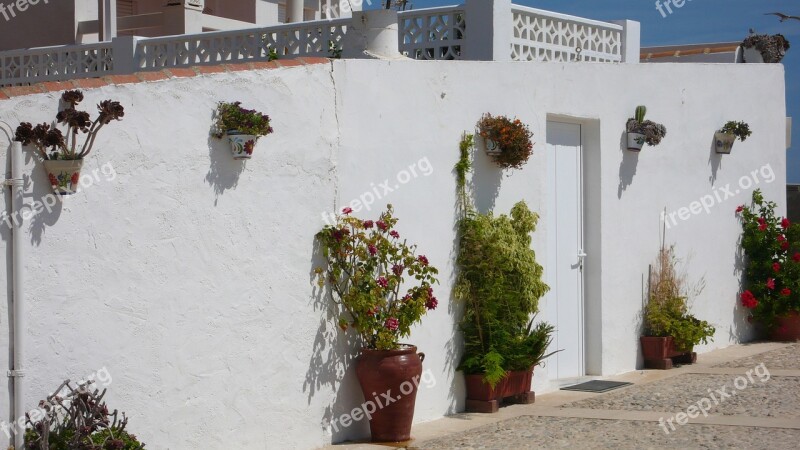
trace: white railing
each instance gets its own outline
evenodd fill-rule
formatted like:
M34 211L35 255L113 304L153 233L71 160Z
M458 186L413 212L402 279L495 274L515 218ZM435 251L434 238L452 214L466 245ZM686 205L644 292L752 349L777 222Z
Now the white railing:
M50 47L0 52L0 85L9 85L43 81L52 81L88 77L98 77L112 73L114 69L114 62L111 42L93 44Z
M269 27L186 35L142 39L137 42L135 54L135 66L139 69L152 70L173 67L185 67L201 65L269 60L270 51L276 52L279 57L290 56L312 56L333 57L341 50L349 19L336 19L297 23Z
M463 6L454 6L407 11L399 13L399 27L398 25L400 51L412 59L435 60L453 60L462 59L462 48L464 44L465 32L465 11Z
M622 26L610 23L597 21L535 9L512 4L513 25L512 50L512 59L524 61L559 61L564 62L577 61L622 62Z

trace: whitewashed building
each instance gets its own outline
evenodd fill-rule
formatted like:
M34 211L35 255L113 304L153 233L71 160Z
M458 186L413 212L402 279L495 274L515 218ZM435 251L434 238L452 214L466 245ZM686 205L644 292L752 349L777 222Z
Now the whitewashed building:
M409 340L427 354L424 364L436 383L419 391L415 421L429 421L464 409L463 376L454 370L460 359L459 308L450 295L454 271L455 177L459 138L486 112L519 117L535 134L534 154L522 170L502 173L478 148L471 181L479 210L505 213L520 199L543 217L532 242L552 290L542 302L542 316L558 326L554 346L565 350L535 371L534 388L539 394L584 377L604 377L641 368L640 319L648 266L657 255L662 224L694 281L704 279L706 288L693 300L692 313L716 326L714 342L699 348L700 353L751 339L754 333L738 303L740 226L733 212L758 187L785 212L786 122L784 70L780 64L640 63L639 25L630 21L606 23L513 5L507 0L469 0L463 5L399 13L395 29L385 27L385 12L311 21L173 36L123 35L122 16L117 22L118 36L98 42L68 41L60 47L17 46L0 54L0 121L10 123L51 121L64 87L83 87L87 106L112 97L126 107L125 119L104 129L84 167L81 192L45 208L50 188L40 162L26 155L22 169L22 222L16 232L18 252L12 253L14 220L0 227L6 255L0 277L9 298L0 309L0 365L26 372L16 393L10 386L0 394L0 418L6 422L21 414L11 401L12 392L28 410L66 378L80 379L105 368L109 375L109 405L128 412L131 430L153 449L308 449L368 435L366 422L335 428L328 423L363 402L351 365L357 349L345 347L312 278L320 259L313 241L325 218L346 205L362 206L354 214L373 219L387 202L394 205L400 231L441 270L440 307L424 318ZM259 141L252 161L233 161L225 143L209 136L212 109L222 101L238 100L271 116L275 133ZM668 127L666 140L637 154L625 149L625 124L637 105L647 105L649 118ZM754 134L726 156L714 153L713 133L728 120L747 120ZM25 348L16 366L12 358L13 274L24 310L17 338ZM229 18L217 4L185 1L181 12L209 9L227 20L251 21L254 16ZM101 24L90 13L75 24L102 33ZM19 15L41 13L57 6L40 4ZM282 59L266 62L269 49L277 49ZM4 219L14 212L6 194ZM7 161L11 148L0 134ZM343 59L327 59L333 47ZM9 441L0 431L0 447Z

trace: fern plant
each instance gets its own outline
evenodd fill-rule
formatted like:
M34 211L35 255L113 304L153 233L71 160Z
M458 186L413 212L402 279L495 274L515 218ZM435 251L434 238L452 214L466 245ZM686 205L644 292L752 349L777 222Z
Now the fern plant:
M465 303L464 313L460 326L465 342L465 352L458 369L468 374L483 374L484 381L493 387L510 371L529 370L551 354L546 354L554 328L546 323L533 324L539 300L550 288L542 281L543 267L536 261L535 252L530 248L531 233L535 230L539 216L529 210L525 202L519 202L511 210L510 215L478 214L469 198L466 187L466 174L471 170L470 151L473 140L471 135L465 135L460 146L461 157L455 168L458 186L459 205L462 217L459 222L459 248L457 262L459 271L455 285L455 298Z

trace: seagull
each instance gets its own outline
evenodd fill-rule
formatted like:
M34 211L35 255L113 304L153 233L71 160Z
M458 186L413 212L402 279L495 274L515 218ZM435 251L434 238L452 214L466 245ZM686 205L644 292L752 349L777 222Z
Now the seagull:
M789 19L799 20L800 22L800 16L790 16L779 12L775 12L773 13L767 13L764 15L774 15L780 18L780 22L783 22Z

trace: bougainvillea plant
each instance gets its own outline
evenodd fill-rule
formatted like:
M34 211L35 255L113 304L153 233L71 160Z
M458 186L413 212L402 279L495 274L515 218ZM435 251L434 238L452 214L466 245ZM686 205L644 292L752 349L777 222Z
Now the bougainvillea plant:
M525 164L532 154L533 144L531 140L533 134L527 125L522 123L519 119L511 119L505 116L493 116L487 112L477 123L478 134L487 141L487 146L491 145L496 147L499 151L489 153L491 157L502 168L520 168Z
M784 316L792 311L800 313L800 224L793 224L786 218L780 218L775 215L776 203L769 201L765 201L759 189L753 192L751 206L741 205L736 210L740 217L743 229L741 244L746 260L744 274L744 290L740 297L742 305L750 310L751 318L770 329L776 325L776 317Z
M234 130L247 135L253 135L257 137L264 136L273 133L273 129L270 124L270 117L255 110L246 109L241 106L241 102L219 102L215 114L215 123L214 136L221 139L225 133L229 131Z
M23 146L34 145L44 160L80 160L87 156L92 150L98 131L113 120L121 120L124 115L124 108L118 101L106 100L97 105L99 115L93 122L88 112L78 111L75 107L85 98L80 90L73 90L62 93L61 100L68 106L56 115L57 122L67 126L66 135L54 126L44 123L35 126L25 121L16 128L15 141L21 142ZM78 145L78 134L85 134L83 145Z
M329 286L339 319L339 327L345 330L352 327L360 336L366 349L391 350L400 347L399 339L409 336L412 325L418 323L426 312L437 308L438 300L434 295L432 286L437 283L437 269L430 265L427 256L416 254L416 246L408 244L394 228L398 220L393 214L392 206L388 205L377 221L359 219L352 215L352 208L344 208L335 224L324 227L316 236L320 244L327 263L325 268L316 268L320 287Z

